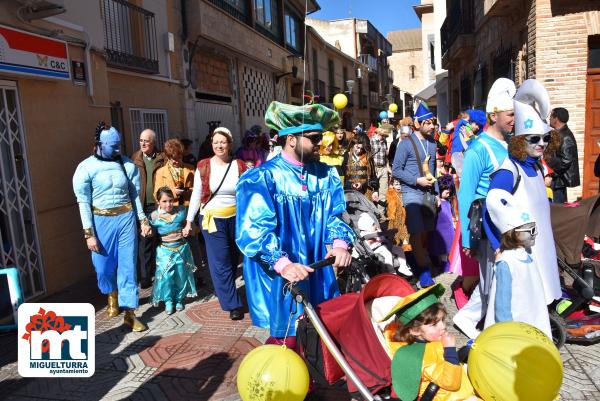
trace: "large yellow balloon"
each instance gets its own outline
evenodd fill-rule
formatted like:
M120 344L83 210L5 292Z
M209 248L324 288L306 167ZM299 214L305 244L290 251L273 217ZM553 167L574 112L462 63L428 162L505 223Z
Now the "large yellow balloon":
M490 326L479 335L472 346L468 360L468 375L477 393L486 401L550 401L555 399L560 389L563 377L563 367L560 355L552 340L538 329L528 324L519 322L502 322Z
M339 93L335 95L333 99L333 103L336 109L343 109L347 106L348 102L348 99L346 95L341 93Z
M389 111L393 113L396 113L398 110L398 105L394 103L391 103L389 106Z
M237 385L239 393L243 401L300 401L304 400L309 388L309 374L303 359L295 352L279 345L264 345L254 349L244 357L238 370L237 377Z

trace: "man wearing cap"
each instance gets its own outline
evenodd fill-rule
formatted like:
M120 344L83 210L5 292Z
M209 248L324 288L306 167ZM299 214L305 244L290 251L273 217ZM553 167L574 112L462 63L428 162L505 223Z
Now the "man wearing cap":
M487 130L480 134L475 142L470 145L464 154L463 169L458 196L458 203L463 250L467 256L476 256L479 262L480 274L480 282L475 288L467 304L460 309L453 319L458 328L470 338L475 338L479 333L477 326L485 314L490 282L490 276L492 272L495 254L484 235L479 238L471 237L471 227L478 223L476 219L476 213L472 213L473 223L470 222L469 212L475 201L481 203L481 211L485 210L485 198L489 189L490 181L490 175L501 166L508 154L506 141L513 130L514 122L513 99L516 89L513 81L505 78L499 78L492 86L488 95L486 109L489 124ZM483 219L483 228L479 227L479 232L491 233L493 229L489 217L482 213Z
M286 281L295 282L314 305L339 295L339 291L333 269L330 265L315 271L307 266L330 256L335 256L334 267L346 267L351 263L351 257L347 249L355 237L352 229L342 221L341 216L346 207L343 188L336 170L318 161L322 131L340 121L336 112L318 104L294 106L273 101L266 112L265 121L267 126L278 131L278 140L283 149L281 153L258 167L247 172L241 177L236 190L236 197L239 212L236 221L236 241L244 256L244 267L243 271L250 314L254 325L270 329L271 342L281 342L283 337L291 337L288 345L293 346L295 333L295 321L303 311L302 306L296 304L289 292L284 289ZM326 245L331 247L327 252Z
M406 211L406 223L410 238L410 242L417 265L415 270L419 272L420 286L425 287L435 284L430 273L431 261L424 245L424 241L429 233L435 226L435 216L434 211L428 208L424 203L424 194L432 190L435 183L436 142L433 138L434 132L434 115L422 102L417 109L414 118L415 130L397 145L391 174L402 182L402 193L403 201Z
M87 247L92 253L92 262L96 271L99 290L108 296L108 304L107 313L109 317L117 317L120 312L119 308L125 309L124 324L131 327L133 331L143 331L148 328L135 317L134 310L139 304L136 276L136 261L137 237L136 219L140 222L142 237L151 234L151 229L143 209L138 195L140 188L139 170L129 158L120 156L120 133L113 127L105 127L104 123L100 123L96 130L94 154L84 160L78 165L73 177L73 187L79 206L82 224Z

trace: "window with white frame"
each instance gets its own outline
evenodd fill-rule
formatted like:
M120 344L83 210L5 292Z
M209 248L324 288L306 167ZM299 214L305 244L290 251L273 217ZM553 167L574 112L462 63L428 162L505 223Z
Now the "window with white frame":
M161 150L168 136L168 120L166 110L156 109L152 109L130 108L131 130L133 138L134 149L135 151L139 150L139 134L145 129L152 129L156 134L156 146Z

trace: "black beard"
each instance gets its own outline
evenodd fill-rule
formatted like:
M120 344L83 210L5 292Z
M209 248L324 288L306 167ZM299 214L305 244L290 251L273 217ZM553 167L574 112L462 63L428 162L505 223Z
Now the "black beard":
M319 160L319 154L314 152L302 152L302 150L297 147L296 146L295 150L297 157L304 163L308 163L315 162Z

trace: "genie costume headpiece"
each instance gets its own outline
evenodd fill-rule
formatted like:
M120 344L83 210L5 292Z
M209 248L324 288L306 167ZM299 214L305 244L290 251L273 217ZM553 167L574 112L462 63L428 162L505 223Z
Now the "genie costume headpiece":
M96 147L95 156L102 160L114 161L120 157L120 145L121 137L118 131L113 127L107 127L104 122L100 122L96 128L95 137Z
M320 104L309 104L302 106L291 105L273 101L269 106L265 115L265 122L266 126L277 131L280 137L291 134L301 134L305 132L316 131L321 132L328 129L334 125L339 124L340 120L337 112Z

